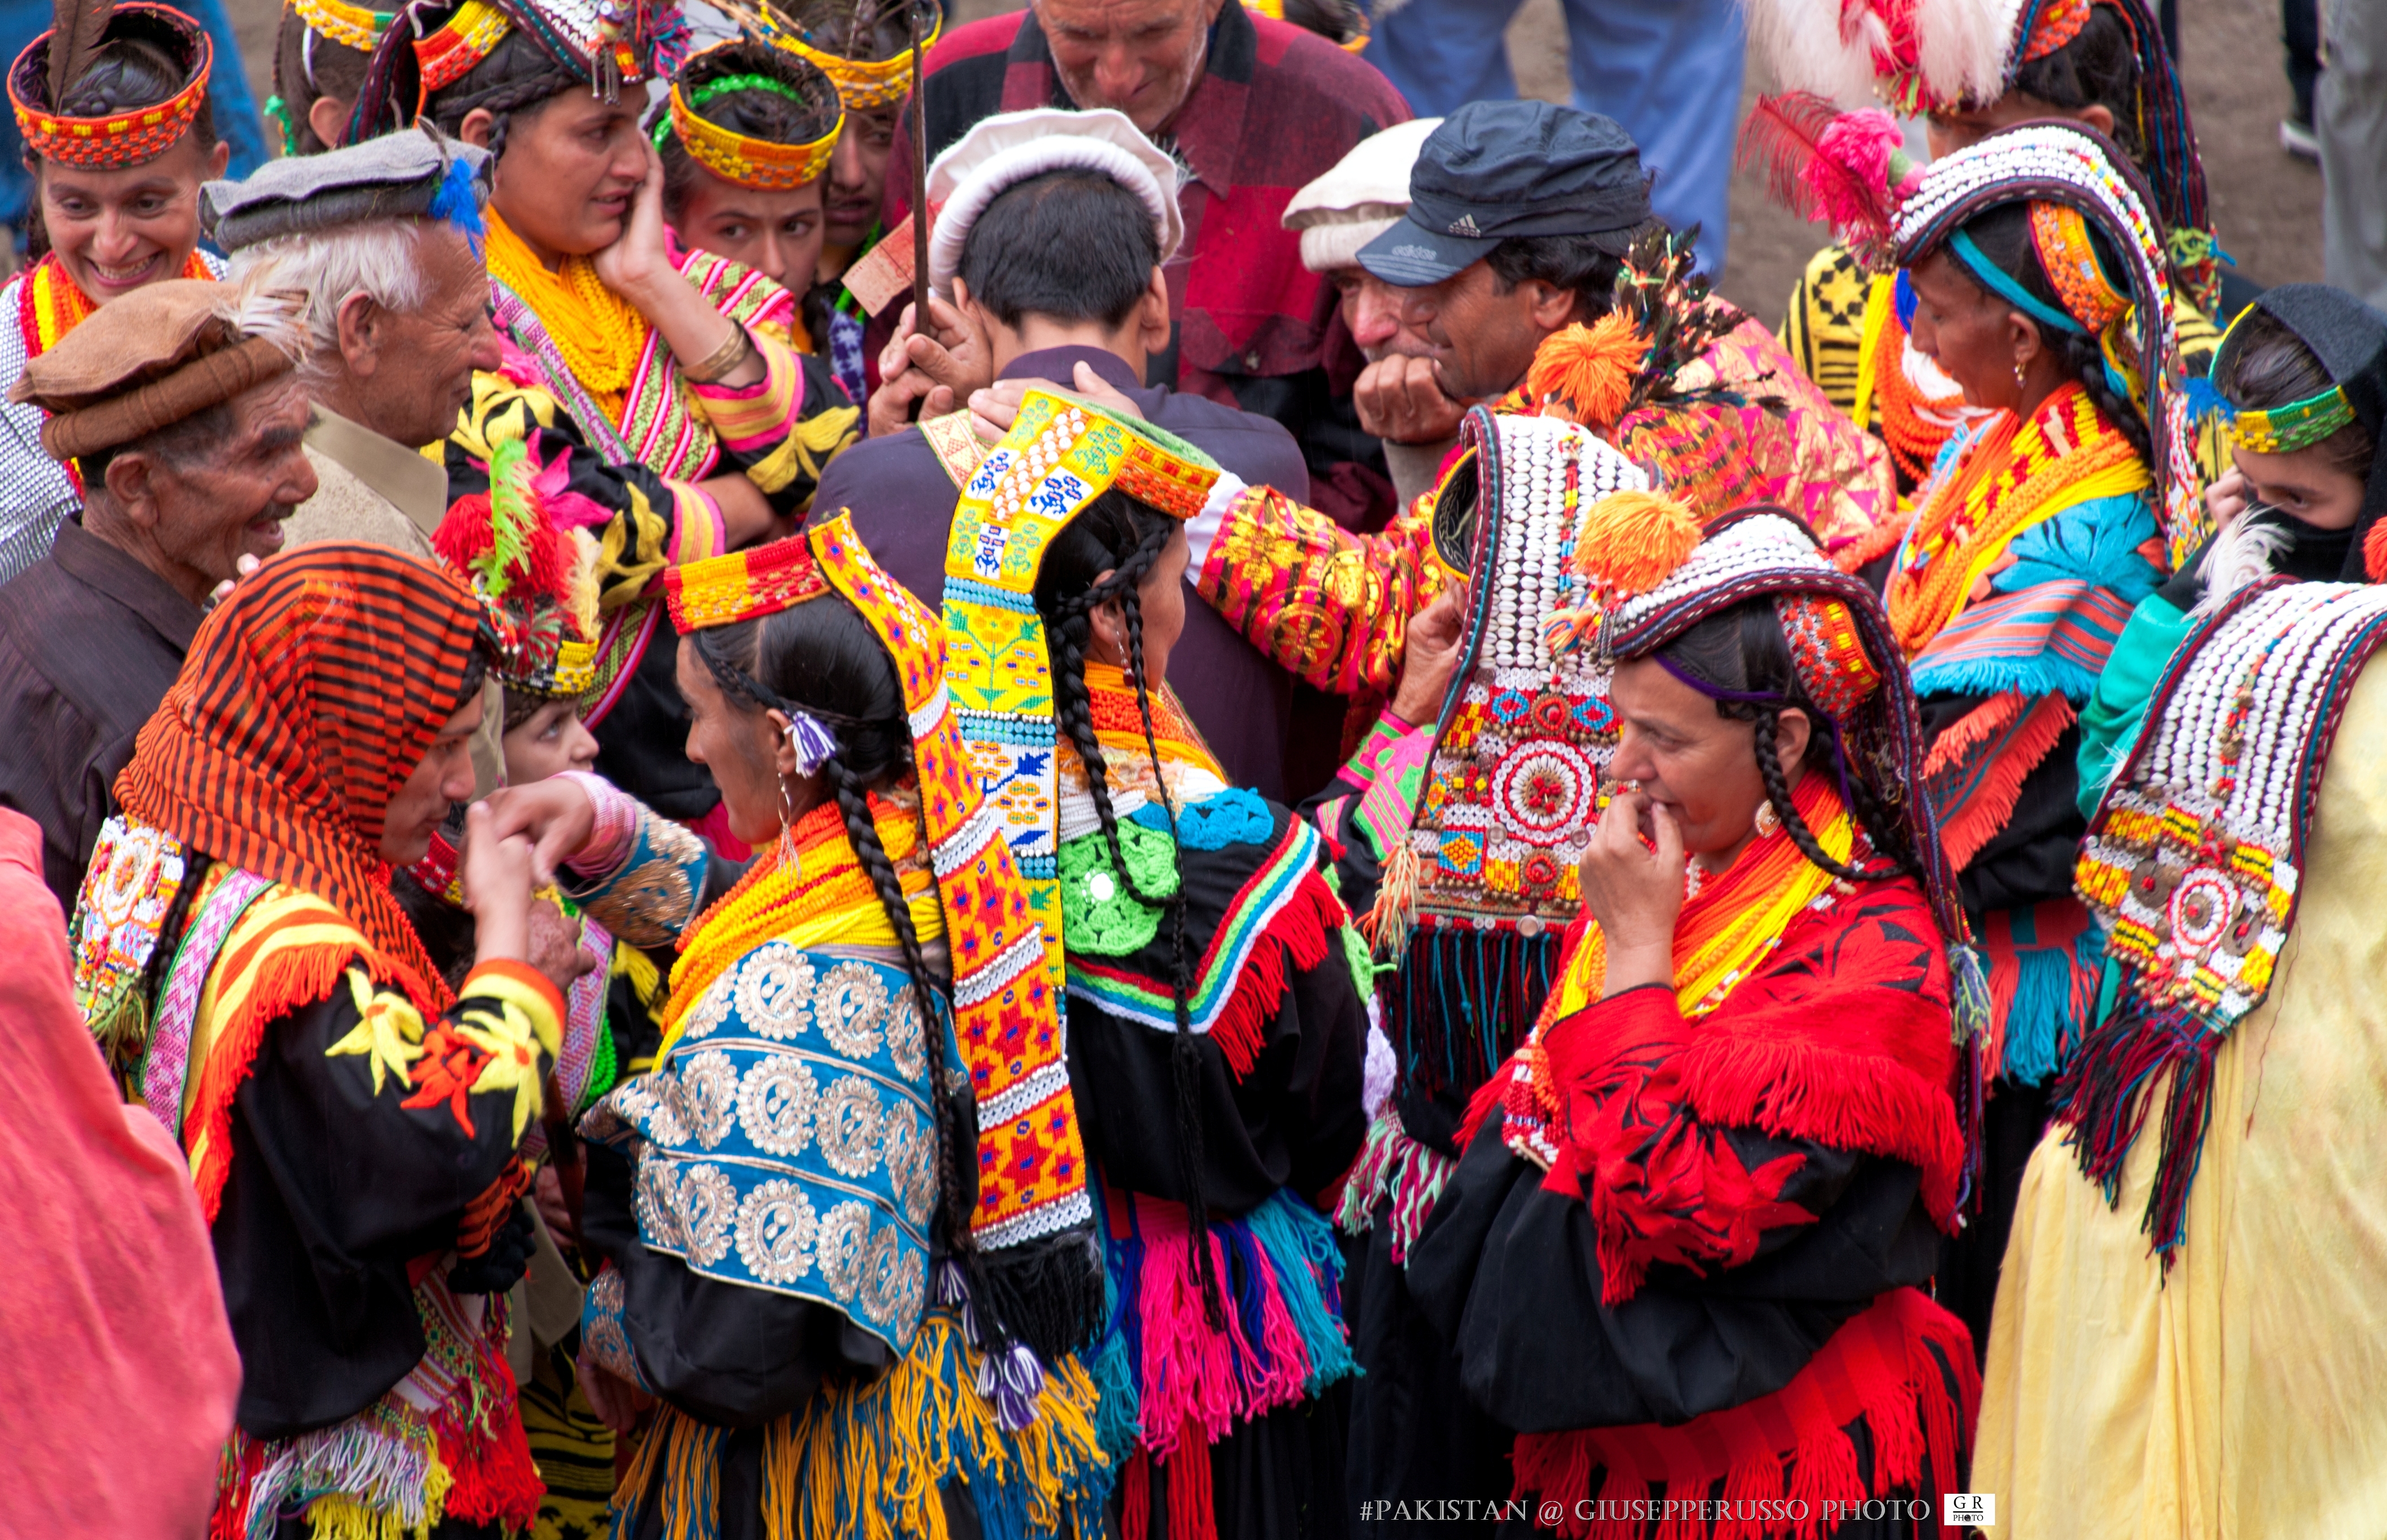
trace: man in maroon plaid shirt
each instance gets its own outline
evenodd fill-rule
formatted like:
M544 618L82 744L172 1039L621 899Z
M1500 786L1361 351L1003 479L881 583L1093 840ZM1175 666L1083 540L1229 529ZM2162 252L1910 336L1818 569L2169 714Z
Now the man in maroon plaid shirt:
M1035 0L1031 8L951 30L928 56L926 114L930 159L986 116L1031 107L1116 107L1190 170L1179 193L1186 236L1179 257L1166 265L1176 328L1169 349L1151 360L1146 379L1276 419L1295 435L1310 469L1313 504L1350 528L1378 527L1395 509L1379 444L1359 429L1349 390L1365 361L1336 315L1336 291L1301 263L1298 233L1282 229L1280 219L1293 194L1379 129L1412 117L1401 95L1371 66L1303 28L1252 15L1233 0ZM889 176L885 223L891 230L909 209L908 180ZM890 162L909 165L908 118Z

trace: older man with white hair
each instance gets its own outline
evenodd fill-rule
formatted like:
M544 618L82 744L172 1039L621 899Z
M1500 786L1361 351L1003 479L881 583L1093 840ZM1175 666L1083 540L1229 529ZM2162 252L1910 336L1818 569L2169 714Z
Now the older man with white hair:
M1454 442L1467 402L1452 401L1435 385L1427 341L1403 322L1403 292L1366 270L1358 259L1360 249L1400 221L1409 206L1409 173L1425 141L1444 120L1438 117L1413 120L1376 133L1355 146L1326 172L1299 189L1288 203L1280 221L1286 230L1299 232L1301 262L1334 287L1340 319L1369 363L1354 383L1352 397L1361 428L1380 439L1396 494L1395 510L1405 509L1433 484L1439 465Z
M208 232L232 254L235 277L298 296L311 347L300 374L315 408L306 441L320 487L289 524L290 543L361 539L426 557L448 502L447 472L419 449L447 438L472 396L474 373L497 369L501 353L488 313L488 284L477 246L487 152L424 132L391 135L323 154L272 162L242 183L209 183L203 193Z

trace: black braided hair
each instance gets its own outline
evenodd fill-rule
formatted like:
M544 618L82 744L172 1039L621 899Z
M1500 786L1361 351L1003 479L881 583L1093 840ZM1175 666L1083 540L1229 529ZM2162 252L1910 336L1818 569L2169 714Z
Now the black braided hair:
M1140 587L1181 525L1176 521L1116 488L1100 496L1064 528L1044 553L1035 591L1038 611L1045 622L1058 726L1082 758L1098 820L1118 877L1137 902L1165 911L1171 934L1171 996L1176 1027L1171 1059L1180 1181L1184 1196L1195 1276L1211 1325L1223 1325L1223 1297L1209 1245L1202 1169L1198 1041L1191 1029L1188 998L1194 984L1183 881L1166 898L1143 891L1124 857L1106 779L1106 758L1095 735L1084 669L1092 612L1109 603L1119 603L1128 633L1128 675L1135 690L1161 805L1174 836L1177 813L1161 776L1144 663Z
M2015 202L1989 208L1961 226L1986 257L2034 297L2061 312L2065 309L2040 260L2030 234L2027 202ZM2109 383L2103 353L2096 336L2052 329L2032 318L2026 317L2109 419L2143 460L2152 454L2148 427L2139 407ZM2117 258L2110 240L2093 220L2085 223L2102 268L2127 293L2128 267ZM1990 292L1961 259L1951 259L1951 269L1985 294Z
M2140 128L2140 66L2129 25L2113 7L2096 5L2078 32L2063 45L2036 59L2018 65L2011 88L2072 114L2090 106L2104 106L2112 115L2114 126L2109 135L2127 155L2143 163L2146 152Z
M945 985L930 973L898 876L870 816L866 792L891 785L914 767L909 716L892 663L860 613L840 598L802 604L755 622L694 632L689 640L726 695L754 712L802 710L829 727L839 746L819 771L839 807L849 839L897 939L928 1042L931 1105L940 1183L940 1212L949 1252L969 1251L968 1216L975 1205L975 1165L958 1158L973 1114L944 1076L953 1049ZM973 1191L963 1191L964 1172L973 1180Z
M804 145L819 140L837 121L840 108L835 86L815 66L785 50L763 43L742 42L708 50L688 63L676 83L697 118L753 138L782 145ZM648 130L654 135L663 172L663 199L667 215L676 221L701 170L669 122L669 104L657 104ZM696 99L704 86L731 76L761 76L777 81L796 95L757 88L725 91L698 105Z
M1922 867L1902 815L1903 792L1886 793L1884 787L1902 787L1901 779L1854 741L1844 745L1850 810L1884 865L1866 866L1830 858L1794 805L1778 743L1782 712L1796 709L1807 714L1812 726L1801 762L1805 774L1835 776L1833 747L1823 712L1813 704L1800 680L1771 597L1760 597L1709 616L1658 650L1662 659L1685 674L1719 690L1774 697L1779 702L1717 700L1718 716L1754 723L1754 755L1767 795L1786 831L1811 864L1843 879L1860 883L1896 875L1921 876Z

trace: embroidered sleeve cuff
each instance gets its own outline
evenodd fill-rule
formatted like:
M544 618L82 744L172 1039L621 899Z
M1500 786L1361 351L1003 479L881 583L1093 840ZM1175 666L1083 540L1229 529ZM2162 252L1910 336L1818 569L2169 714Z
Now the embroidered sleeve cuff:
M1191 549L1191 567L1196 574L1202 570L1213 543L1227 516L1248 488L1245 483L1231 472L1221 470L1202 509L1187 524L1187 535Z
M691 920L704 891L708 856L702 840L688 829L639 805L631 850L601 877L590 881L561 883L567 896L618 940L641 948L663 946L673 941Z
M690 388L726 448L738 454L760 452L785 436L796 417L804 378L787 343L749 327L749 339L765 367L762 379L739 386L690 382Z
M593 1363L650 1395L653 1389L639 1369L627 1336L624 1278L609 1262L591 1283L584 1295L581 1330L584 1350Z
M560 1053L564 1006L562 997L551 980L529 964L509 959L495 959L477 963L460 987L459 999L487 998L519 1008L526 1018L550 1062Z
M673 529L666 554L670 564L684 564L723 554L729 549L725 519L714 499L700 486L692 483L668 479L664 482L672 496L674 504Z

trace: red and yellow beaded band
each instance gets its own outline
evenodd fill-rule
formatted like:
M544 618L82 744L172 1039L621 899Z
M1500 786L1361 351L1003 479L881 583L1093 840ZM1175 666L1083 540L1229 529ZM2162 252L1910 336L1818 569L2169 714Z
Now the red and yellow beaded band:
M764 13L770 41L815 65L835 82L847 109L868 110L898 102L909 92L912 57L908 47L883 60L872 61L851 58L813 45L798 33L768 25L769 11ZM922 43L923 52L935 44L941 33L942 17L941 6L938 20Z
M735 184L762 190L781 191L800 188L816 180L827 168L843 127L843 107L825 135L808 144L789 145L746 135L703 118L688 105L681 83L675 82L668 96L671 127L692 158L713 173Z
M413 43L424 97L462 77L492 53L513 24L504 13L485 0L466 0L441 27Z
M833 592L805 536L795 536L755 548L668 568L664 574L666 600L672 623L682 633L755 620Z
M2130 297L2115 286L2098 258L2082 214L2070 205L2037 200L2028 206L2034 247L2066 311L2090 333L2096 335L2128 313L2131 304Z
M310 30L328 40L362 52L371 53L396 17L394 12L375 10L343 0L290 0L290 6Z
M56 163L95 169L119 169L143 164L166 152L186 133L205 100L212 61L212 44L206 32L193 19L165 6L135 3L117 6L109 32L127 18L151 19L177 40L190 78L181 91L163 102L99 118L76 118L50 111L46 104L49 49L56 32L44 32L18 56L7 75L8 95L29 153Z

